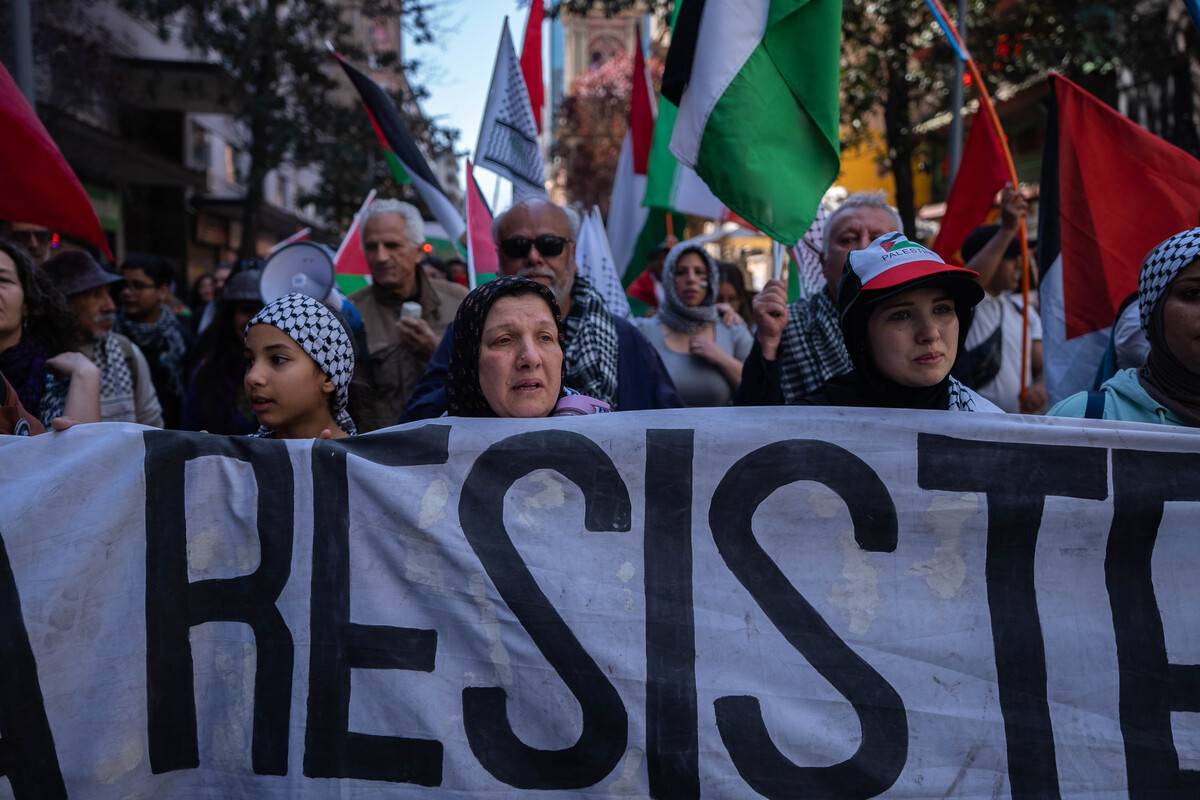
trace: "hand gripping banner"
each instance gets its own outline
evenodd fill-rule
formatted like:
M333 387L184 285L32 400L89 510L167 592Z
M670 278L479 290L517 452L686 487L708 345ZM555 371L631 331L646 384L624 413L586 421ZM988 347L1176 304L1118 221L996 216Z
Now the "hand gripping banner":
M545 420L435 420L337 442L237 439L104 423L0 445L0 797L33 798L218 797L380 798L507 797L539 789L547 797L1164 797L1194 793L1200 764L1200 545L1194 524L1200 495L1200 437L1181 428L934 412L781 408L643 412Z

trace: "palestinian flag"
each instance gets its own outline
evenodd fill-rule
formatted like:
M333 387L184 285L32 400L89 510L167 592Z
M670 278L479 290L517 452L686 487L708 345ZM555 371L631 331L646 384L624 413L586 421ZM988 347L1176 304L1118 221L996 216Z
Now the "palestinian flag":
M645 269L647 252L659 242L648 242L641 240L647 222L648 210L642 204L646 183L647 165L655 123L651 89L639 37L636 42L627 130L622 143L613 184L606 229L615 264L622 277L622 285L627 285Z
M715 220L725 219L729 214L728 210L691 168L681 165L669 148L678 111L677 106L665 97L660 97L657 106L657 115L646 173L646 187L642 203L648 207ZM683 4L677 2L670 23L673 32Z
M949 263L963 265L960 250L968 235L977 227L984 224L995 203L996 195L1010 179L1002 146L993 126L983 114L977 114L969 132L958 170L948 196L946 210L937 236L931 248Z
M362 245L361 228L367 210L376 195L375 190L371 190L355 215L351 225L337 251L334 258L335 278L338 289L348 296L370 284L370 272Z
M452 240L456 240L465 232L466 225L459 211L446 195L402 119L391 98L373 81L335 52L335 57L359 94L395 180L401 184L412 184L437 221L443 226Z
M478 285L494 279L499 272L499 258L491 232L493 216L473 175L473 164L468 158L466 162L467 178L467 247L468 281L469 288L473 289Z
M841 0L744 0L739 3L687 0L681 8L663 79L663 95L679 106L670 148L683 164L690 166L725 205L775 240L791 245L803 236L812 222L822 197L839 172L839 104Z
M1122 301L1137 288L1138 272L1147 252L1173 234L1197 225L1200 206L1200 161L1135 124L1069 80L1053 74L1040 187L1038 262L1042 270L1040 295L1047 389L1051 403L1090 387L1109 339L1112 322Z

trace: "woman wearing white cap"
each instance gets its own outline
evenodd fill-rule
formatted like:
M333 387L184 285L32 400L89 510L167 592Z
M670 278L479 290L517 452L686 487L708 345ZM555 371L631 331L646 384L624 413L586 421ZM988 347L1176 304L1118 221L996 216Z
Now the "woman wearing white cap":
M803 400L804 404L967 411L1001 413L1000 409L949 375L968 331L974 307L984 295L973 271L945 264L939 256L919 244L907 240L899 231L876 238L868 248L849 253L838 290L838 308L841 328L855 370L831 379L819 390Z
M1150 343L1149 353L1142 367L1120 370L1096 391L1078 393L1058 403L1048 413L1055 416L1096 418L1183 426L1200 427L1200 226L1172 235L1149 252L1139 272L1138 291L1141 325Z

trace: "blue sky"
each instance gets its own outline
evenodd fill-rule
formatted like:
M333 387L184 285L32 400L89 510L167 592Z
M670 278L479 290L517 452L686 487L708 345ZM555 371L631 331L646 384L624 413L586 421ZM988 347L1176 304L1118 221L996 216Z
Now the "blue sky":
M430 91L430 97L422 105L424 111L444 125L460 130L459 150L473 150L478 133L503 19L507 14L514 45L519 54L529 4L520 7L517 0L455 0L444 4L441 21L446 30L433 46L417 46L406 40L406 57L422 61L422 72L416 77ZM495 181L489 173L479 172L477 179L490 204ZM547 63L548 26L543 29L544 55L543 64ZM460 164L460 180L465 184L465 164Z

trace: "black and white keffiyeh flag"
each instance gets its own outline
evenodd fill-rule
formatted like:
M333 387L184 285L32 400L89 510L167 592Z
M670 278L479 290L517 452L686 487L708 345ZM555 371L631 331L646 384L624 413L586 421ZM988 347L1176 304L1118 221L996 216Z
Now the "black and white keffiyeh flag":
M1139 273L1138 287L1140 316L1143 331L1149 334L1151 317L1165 290L1181 270L1200 258L1200 226L1173 235L1158 245L1147 255Z
M247 324L246 331L256 324L266 324L274 326L292 338L313 360L335 385L334 416L339 427L349 435L357 434L356 428L347 410L348 390L355 366L355 358L353 344L341 321L322 303L306 295L292 292L265 306ZM258 436L270 435L270 429L260 428Z
M616 326L603 298L577 273L572 293L572 308L565 321L564 378L566 385L587 395L605 401L615 410L618 385L618 362L619 350Z

